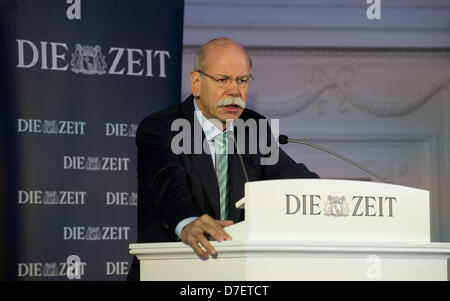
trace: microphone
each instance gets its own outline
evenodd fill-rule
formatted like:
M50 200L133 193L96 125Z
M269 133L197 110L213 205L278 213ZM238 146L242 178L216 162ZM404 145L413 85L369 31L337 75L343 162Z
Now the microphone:
M314 148L320 150L337 157L357 167L373 176L387 184L391 184L393 183L389 181L378 175L357 163L345 157L325 148L306 141L300 140L289 139L286 135L279 135L279 139L278 139L280 144L286 144L289 142L301 144L303 144Z

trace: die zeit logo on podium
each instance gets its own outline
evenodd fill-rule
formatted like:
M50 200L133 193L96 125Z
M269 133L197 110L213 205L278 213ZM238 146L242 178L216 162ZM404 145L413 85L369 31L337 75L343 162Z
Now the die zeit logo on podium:
M107 56L103 54L102 46L97 46L76 44L71 52L66 43L41 41L37 42L21 39L17 39L17 68L29 68L38 67L43 70L60 71L65 71L69 70L75 73L79 73L89 75L100 75L107 74L114 75L137 76L154 77L167 78L166 65L171 58L169 50L142 49L114 47L110 47L107 52ZM108 68L107 61L112 62Z
M285 215L292 215L296 214L305 215L321 215L338 217L339 216L367 216L390 217L394 217L394 205L397 201L396 197L384 196L353 196L350 202L347 202L345 196L328 196L327 200L324 202L320 195L301 195L300 197L292 194L285 194L286 200Z

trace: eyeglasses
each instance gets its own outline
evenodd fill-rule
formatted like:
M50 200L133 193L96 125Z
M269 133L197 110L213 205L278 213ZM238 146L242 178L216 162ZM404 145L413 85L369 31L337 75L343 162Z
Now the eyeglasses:
M218 86L222 88L226 88L230 86L233 81L236 81L237 85L242 88L246 88L248 87L250 83L254 78L251 74L238 77L234 79L230 77L225 75L221 75L213 76L203 72L199 70L195 71L197 72L208 77L213 80L216 84Z

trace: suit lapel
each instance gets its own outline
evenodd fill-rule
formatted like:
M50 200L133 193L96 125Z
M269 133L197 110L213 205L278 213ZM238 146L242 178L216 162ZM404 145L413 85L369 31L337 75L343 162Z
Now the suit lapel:
M196 130L199 134L201 131L201 144L206 139L205 135L198 120L194 115L193 95L186 99L181 108L182 113L191 125L191 153L190 157L194 167L196 169L203 187L209 200L204 200L205 202L209 201L211 203L216 219L220 218L219 190L218 187L217 179L210 154L205 153L202 146L201 154L194 154L195 133ZM206 147L210 147L209 146L206 142Z

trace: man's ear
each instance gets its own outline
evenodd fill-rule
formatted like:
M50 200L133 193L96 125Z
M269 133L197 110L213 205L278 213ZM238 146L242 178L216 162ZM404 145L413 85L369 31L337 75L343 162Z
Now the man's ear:
M190 73L191 91L192 93L195 98L198 98L200 95L200 77L198 72L193 71Z

